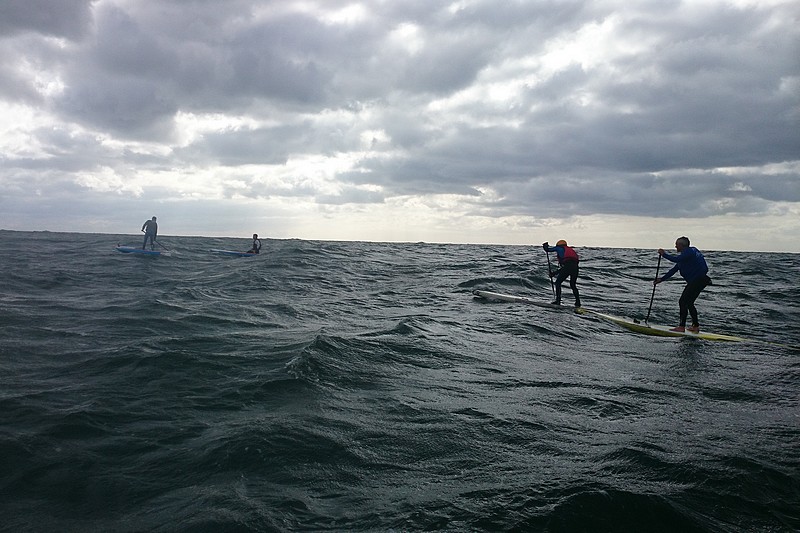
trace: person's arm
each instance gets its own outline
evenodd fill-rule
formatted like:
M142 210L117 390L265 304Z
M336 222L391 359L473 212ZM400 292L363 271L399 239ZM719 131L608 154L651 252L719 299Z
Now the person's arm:
M667 280L673 276L679 269L680 266L677 262L670 270L659 279L658 278L657 283L659 283Z
M542 246L545 251L549 253L550 252L554 252L558 253L559 246L554 246L550 247L548 242L544 242Z
M674 263L678 263L680 259L680 255L677 256L664 252L660 255L664 258Z
M665 258L675 263L680 263L690 257L694 255L690 248L687 248L677 255L672 255L665 252L661 255Z

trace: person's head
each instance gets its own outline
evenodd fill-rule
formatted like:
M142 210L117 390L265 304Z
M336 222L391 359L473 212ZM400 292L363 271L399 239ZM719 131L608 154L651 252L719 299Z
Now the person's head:
M253 239L257 239L258 237L258 235L257 234L253 234Z
M562 239L555 244L558 246L565 246L567 245L567 241Z
M687 237L683 236L677 239L675 243L675 247L679 252L682 251L690 246L690 241Z
M153 221L156 221L157 219L156 215L155 217L154 215L152 218Z

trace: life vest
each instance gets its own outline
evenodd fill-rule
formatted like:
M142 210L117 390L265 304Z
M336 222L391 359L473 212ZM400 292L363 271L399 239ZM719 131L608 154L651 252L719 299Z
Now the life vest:
M562 265L566 263L571 261L578 262L579 260L578 254L570 247L566 245L562 245L564 250L564 254L563 258L559 256L559 261Z

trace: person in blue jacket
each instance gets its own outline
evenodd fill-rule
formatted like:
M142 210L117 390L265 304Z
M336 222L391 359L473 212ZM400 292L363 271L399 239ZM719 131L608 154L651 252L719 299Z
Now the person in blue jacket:
M577 252L572 248L568 246L566 241L562 239L557 242L556 246L551 247L548 242L543 243L543 249L547 252L556 252L560 267L557 272L550 272L550 277L556 276L555 284L556 292L556 298L553 304L560 305L561 301L562 284L568 276L570 279L570 287L575 298L575 307L581 307L580 296L576 284L579 273L579 258Z
M708 277L708 267L703 255L697 248L690 246L690 241L687 237L683 236L676 240L675 245L678 255L670 255L663 249L658 249L658 254L676 264L665 275L655 280L654 285L671 278L678 270L687 284L679 300L680 323L672 330L680 332L686 331L687 315L691 314L692 324L687 330L695 333L699 332L700 328L698 318L698 313L694 303L703 289L712 284L712 280Z

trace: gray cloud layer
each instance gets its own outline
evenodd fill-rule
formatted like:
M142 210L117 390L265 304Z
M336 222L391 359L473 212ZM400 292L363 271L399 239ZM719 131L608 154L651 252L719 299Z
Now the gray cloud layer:
M0 5L0 98L8 104L35 106L55 116L55 122L30 133L41 152L2 158L0 189L12 197L37 187L74 195L73 173L110 168L121 178L135 180L138 172L192 166L212 167L273 166L302 155L359 154L356 167L339 173L340 194L322 193L298 179L294 191L269 186L260 175L243 173L236 193L246 196L312 196L319 203L379 203L392 196L438 193L462 194L476 211L490 216L519 215L625 214L659 216L706 216L728 213L757 214L774 208L776 202L800 202L800 63L798 8L794 1L757 4L650 2L504 2L486 1L320 2L317 9L304 11L289 0L266 2L184 0L160 1L7 0ZM251 117L259 126L210 132L181 146L178 113ZM165 146L163 151L118 150L100 137ZM350 21L330 21L325 15L357 5ZM363 132L381 130L385 135L364 149ZM62 90L44 91L45 73L58 80Z

